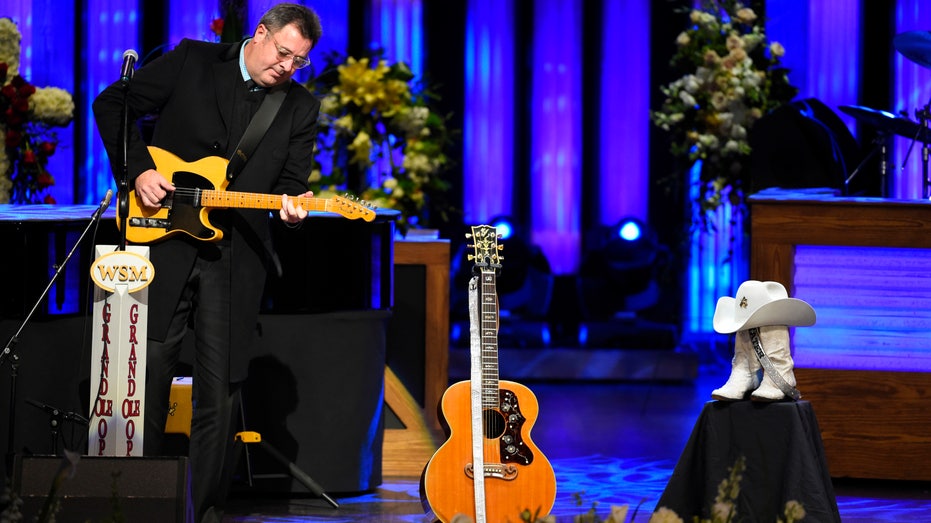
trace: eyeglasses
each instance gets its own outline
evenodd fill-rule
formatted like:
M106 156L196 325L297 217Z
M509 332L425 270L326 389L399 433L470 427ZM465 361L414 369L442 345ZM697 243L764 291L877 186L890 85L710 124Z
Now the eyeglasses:
M272 40L277 50L278 60L281 62L285 62L291 59L294 69L301 69L310 65L311 61L305 57L297 56L291 51L281 46L277 41L273 35L271 35Z

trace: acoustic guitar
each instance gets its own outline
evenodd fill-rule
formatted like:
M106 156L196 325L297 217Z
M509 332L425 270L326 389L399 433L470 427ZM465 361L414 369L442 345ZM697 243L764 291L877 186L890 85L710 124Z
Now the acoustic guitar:
M493 226L482 225L471 228L474 254L468 256L475 264L476 277L472 281L470 305L472 337L472 379L454 384L445 391L441 401L442 416L449 426L449 438L434 454L424 470L421 488L425 511L432 517L448 523L457 515L465 515L476 523L518 521L526 509L533 518L547 516L555 503L556 485L553 467L531 439L530 432L537 418L539 407L535 396L528 388L518 383L499 379L497 338L499 315L496 287L496 271L501 267L497 232Z
M126 220L126 239L131 242L144 244L158 241L179 233L186 234L195 239L205 241L219 241L222 237L222 231L210 222L210 211L220 208L243 208L273 210L281 208L281 195L227 191L228 182L226 178L228 160L217 156L206 157L194 162L186 162L172 153L151 145L148 149L156 165L156 169L175 185L175 190L166 197L159 209L153 210L142 206L140 199L132 189L129 193ZM308 211L320 211L337 213L346 218L372 221L377 213L370 204L335 195L331 198L303 197L288 197ZM117 220L118 227L122 225L121 215Z

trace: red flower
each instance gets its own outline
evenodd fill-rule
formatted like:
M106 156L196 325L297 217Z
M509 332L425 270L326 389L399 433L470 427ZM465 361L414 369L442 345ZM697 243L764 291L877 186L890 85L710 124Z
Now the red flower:
M0 84L2 84L6 82L6 78L8 70L8 64L5 62L0 62Z
M36 88L33 84L25 83L19 87L19 95L25 98L27 98L36 92Z
M4 121L11 127L17 127L22 124L24 119L22 113L17 111L14 111L12 107L8 107L4 114Z
M23 77L19 75L15 75L9 84L18 89L27 83Z
M21 133L17 131L12 129L8 129L5 139L6 146L9 148L18 148L22 141L22 137Z
M44 141L39 144L39 150L40 154L46 157L53 155L56 149L56 143Z
M28 113L29 109L29 103L27 98L17 98L13 100L12 107L14 110L22 114Z
M217 36L221 36L223 31L224 26L224 22L225 22L223 18L216 18L210 23L210 28Z
M28 165L32 165L36 163L36 156L33 150L27 149L23 154L22 159L23 163Z
M52 176L44 171L39 174L37 181L40 187L41 188L45 188L54 185L54 180Z
M57 202L53 196L49 194L47 195L46 195L43 201L44 204L56 204Z
M11 84L7 84L0 89L0 93L9 100L13 100L17 92L17 88Z

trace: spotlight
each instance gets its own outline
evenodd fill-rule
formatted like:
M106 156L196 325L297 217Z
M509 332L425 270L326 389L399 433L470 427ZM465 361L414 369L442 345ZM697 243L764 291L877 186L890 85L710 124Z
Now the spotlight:
M613 225L601 227L589 232L586 237L586 246L577 280L582 321L579 327L578 340L581 345L614 345L621 343L653 344L663 338L662 345L670 342L670 329L666 326L651 325L638 317L639 313L657 304L660 296L657 278L668 262L668 252L657 240L654 233L641 221L635 218L626 218Z
M501 240L507 240L515 236L516 228L511 218L507 216L499 216L492 219L489 224L490 225L496 228L498 234Z
M627 219L620 223L617 229L617 235L622 239L628 241L637 241L642 237L643 229L639 221L634 219Z

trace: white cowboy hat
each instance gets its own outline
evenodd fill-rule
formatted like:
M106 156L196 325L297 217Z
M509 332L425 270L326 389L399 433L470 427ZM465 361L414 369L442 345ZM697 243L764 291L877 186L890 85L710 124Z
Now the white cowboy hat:
M816 319L815 311L809 304L802 300L788 297L788 293L782 284L772 281L763 282L749 279L740 285L735 298L727 297L719 297L713 319L713 327L716 332L724 334L757 327L778 325L795 326L809 326L814 324Z

